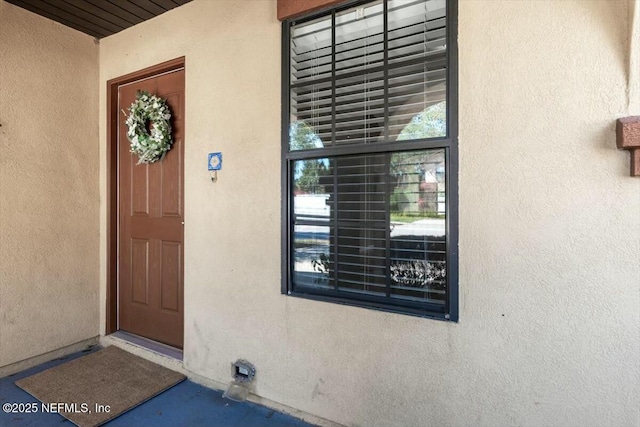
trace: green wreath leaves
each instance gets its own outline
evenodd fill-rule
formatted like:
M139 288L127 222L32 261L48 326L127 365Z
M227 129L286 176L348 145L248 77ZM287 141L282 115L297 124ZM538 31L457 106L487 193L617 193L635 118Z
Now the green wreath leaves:
M137 99L133 102L129 108L129 114L125 122L128 127L127 135L130 142L130 152L138 155L138 164L146 164L153 163L163 158L166 152L170 150L172 143L171 127L170 123L171 113L165 100L144 90L137 93ZM147 123L151 123L150 132L147 129Z

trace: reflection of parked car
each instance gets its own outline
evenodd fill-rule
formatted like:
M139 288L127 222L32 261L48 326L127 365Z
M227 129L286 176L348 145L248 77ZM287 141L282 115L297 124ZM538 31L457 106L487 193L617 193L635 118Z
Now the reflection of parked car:
M330 206L327 205L327 201L331 195L327 194L298 194L294 196L294 205L296 221L301 220L309 219L320 220L328 220L330 213Z

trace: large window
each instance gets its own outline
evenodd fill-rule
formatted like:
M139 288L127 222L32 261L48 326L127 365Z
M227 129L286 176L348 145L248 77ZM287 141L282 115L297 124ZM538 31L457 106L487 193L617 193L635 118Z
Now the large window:
M337 8L283 24L283 292L291 295L457 321L457 155L455 3L445 0L378 0L365 2L348 2Z

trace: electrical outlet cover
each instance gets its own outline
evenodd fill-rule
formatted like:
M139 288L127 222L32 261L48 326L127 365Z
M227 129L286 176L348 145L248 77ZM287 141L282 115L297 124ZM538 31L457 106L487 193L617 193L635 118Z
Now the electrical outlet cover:
M237 402L242 402L246 400L249 393L249 384L245 383L241 383L233 380L230 384L227 390L223 393L223 398L227 398Z

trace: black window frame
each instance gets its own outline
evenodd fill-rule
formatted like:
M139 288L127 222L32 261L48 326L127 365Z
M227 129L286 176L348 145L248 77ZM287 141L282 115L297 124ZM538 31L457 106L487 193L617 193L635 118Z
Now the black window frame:
M290 26L319 18L328 14L335 14L346 9L369 3L373 0L352 0L299 17L282 21L282 76L281 87L282 105L281 128L281 187L282 203L281 262L282 274L281 293L290 296L422 317L457 322L459 318L458 203L458 89L457 0L446 0L447 49L446 54L447 74L446 100L447 122L447 137L420 139L403 142L399 151L397 142L387 141L355 146L348 145L332 147L329 155L324 148L290 151L289 146L290 112ZM334 156L387 153L409 150L423 150L426 149L444 149L445 153L446 208L445 229L447 281L447 295L444 310L425 304L418 308L410 304L404 305L392 304L359 297L330 295L321 291L306 292L293 289L292 281L293 269L292 255L293 219L293 189L291 164L295 161ZM383 0L386 13L388 0Z

